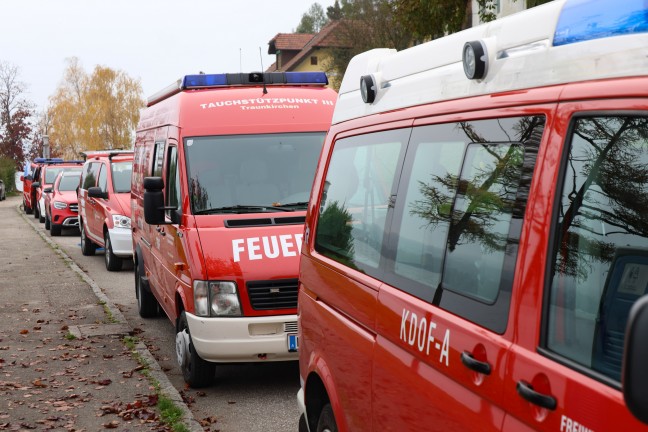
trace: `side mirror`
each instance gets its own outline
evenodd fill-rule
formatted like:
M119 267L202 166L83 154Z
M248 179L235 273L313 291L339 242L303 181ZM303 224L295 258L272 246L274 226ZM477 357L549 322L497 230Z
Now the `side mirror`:
M163 181L161 177L146 177L144 180L144 214L145 222L150 225L161 225L166 223L165 218L164 197L162 191L164 187Z
M92 198L101 198L106 199L108 198L108 194L107 192L103 192L100 187L90 187L88 190L88 196Z
M644 423L648 423L648 374L646 374L646 368L648 364L648 345L646 341L648 337L648 295L643 295L631 308L626 329L625 344L622 373L622 386L624 398L628 408L635 417Z
M40 182L33 182L31 186L33 188L31 189L36 189L40 187Z
M50 187L46 188L42 191L45 193L52 193L53 191L54 190Z

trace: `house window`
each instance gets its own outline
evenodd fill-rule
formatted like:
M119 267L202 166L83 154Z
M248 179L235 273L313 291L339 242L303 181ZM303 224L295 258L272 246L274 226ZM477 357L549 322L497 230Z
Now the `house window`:
M311 65L316 65L318 64L318 60L317 56L312 56L311 55L310 60Z

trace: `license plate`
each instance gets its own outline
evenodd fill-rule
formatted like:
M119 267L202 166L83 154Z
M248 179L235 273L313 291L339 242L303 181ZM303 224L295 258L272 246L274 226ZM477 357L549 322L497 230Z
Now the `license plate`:
M298 335L296 334L289 334L288 337L288 351L290 352L294 352L298 351Z

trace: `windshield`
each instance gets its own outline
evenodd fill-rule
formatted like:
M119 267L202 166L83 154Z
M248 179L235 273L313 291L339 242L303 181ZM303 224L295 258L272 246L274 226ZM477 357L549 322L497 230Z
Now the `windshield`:
M77 175L62 175L62 176L59 182L58 189L60 191L75 191L79 185L79 181L81 173Z
M194 214L223 212L250 213L269 211L279 211L283 207L292 207L293 210L304 209L309 198L315 170L325 135L324 131L315 133L299 133L221 136L185 138L185 149L192 211Z
M77 172L75 171L81 172L82 167L47 167L45 170L45 184L53 184L58 174L63 171L72 171Z
M112 168L112 176L114 192L117 193L123 193L130 192L131 188L132 161L126 161L124 162L114 162L111 164Z

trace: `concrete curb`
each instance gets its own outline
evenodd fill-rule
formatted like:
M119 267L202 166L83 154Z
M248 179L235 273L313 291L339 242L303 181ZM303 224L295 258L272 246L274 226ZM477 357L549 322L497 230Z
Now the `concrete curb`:
M184 424L190 432L204 432L203 428L194 417L192 413L177 390L172 384L144 343L138 342L135 347L135 351L146 363L149 369L149 375L159 383L160 392L170 400L182 411ZM95 281L88 276L67 254L36 225L33 218L29 218L21 209L22 203L15 208L17 212L58 255L62 258L64 262L90 286L99 300L114 318L119 323L127 324L132 330L132 326L128 323L122 313L110 300L104 293Z

